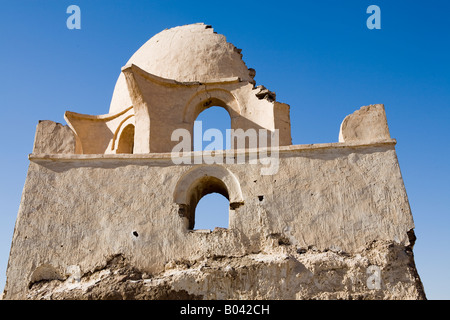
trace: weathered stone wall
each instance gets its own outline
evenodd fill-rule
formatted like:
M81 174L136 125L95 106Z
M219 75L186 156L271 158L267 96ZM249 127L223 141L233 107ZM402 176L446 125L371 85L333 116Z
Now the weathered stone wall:
M281 147L279 173L264 176L259 173L264 164L232 164L220 166L237 179L243 202L230 211L229 228L205 232L190 231L175 199L180 179L193 170L202 170L206 165L173 165L169 154L129 155L32 155L15 229L8 268L5 298L108 298L108 291L114 291L117 298L254 298L300 299L321 298L355 298L416 299L425 297L413 263L412 250L413 221L396 156L394 139L362 145L347 143ZM377 290L367 289L367 268L370 264L381 268L382 286ZM111 263L113 257L122 257L125 272L117 273ZM134 294L127 291L130 284ZM110 283L115 289L107 288Z
M34 142L33 153L38 154L72 154L76 153L76 138L72 130L67 126L63 126L62 124L53 122L53 121L44 120L39 122L36 128L35 140Z

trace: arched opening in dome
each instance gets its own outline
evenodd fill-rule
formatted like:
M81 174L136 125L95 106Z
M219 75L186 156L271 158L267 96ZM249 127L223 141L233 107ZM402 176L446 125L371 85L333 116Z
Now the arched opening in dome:
M134 144L135 127L133 124L129 124L123 129L118 143L117 152L119 154L133 154Z
M194 123L193 146L193 151L206 151L230 149L230 131L226 131L231 129L231 118L228 112L224 107L218 106L213 106L206 109L200 113Z

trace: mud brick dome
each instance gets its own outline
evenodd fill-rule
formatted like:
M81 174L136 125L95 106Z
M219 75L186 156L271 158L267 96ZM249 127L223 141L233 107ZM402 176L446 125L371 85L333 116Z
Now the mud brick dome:
M176 144L171 138L172 133L178 128L187 129L192 136L194 122L198 115L207 108L214 106L221 106L229 113L231 120L231 129L254 130L264 129L272 132L279 131L279 145L291 145L289 105L275 101L275 94L262 86L255 86L254 78L255 70L247 68L242 59L241 51L226 41L225 36L215 33L212 27L202 24L194 24L165 30L153 37L136 52L122 69L116 84L108 115L85 115L69 111L65 113L65 119L70 127L75 132L76 142L75 152L81 154L104 154L133 153L138 154L171 152Z
M128 61L126 65L133 64L145 71L156 76L181 82L208 82L237 77L243 81L253 82L252 73L248 69L242 59L241 50L226 41L225 36L216 33L211 26L200 23L167 29L154 36L143 45ZM129 98L125 77L121 75L117 82L111 103L110 113L115 113L123 110L133 104Z

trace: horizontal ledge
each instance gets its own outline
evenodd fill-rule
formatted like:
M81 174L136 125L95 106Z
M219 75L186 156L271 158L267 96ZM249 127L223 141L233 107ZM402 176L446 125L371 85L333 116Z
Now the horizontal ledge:
M213 232L209 229L197 229L193 230L189 230L190 233L196 233L209 234Z
M134 107L132 106L131 106L119 112L114 114L96 115L90 115L77 113L69 111L65 111L65 117L70 118L81 119L81 120L102 121L106 121L114 119L126 113Z
M235 83L240 82L240 77L231 77L219 79L214 79L206 81L196 81L184 82L165 78L149 73L144 70L133 64L127 64L126 66L122 67L121 71L124 72L131 72L131 73L135 72L146 79L158 84L168 86L194 86L205 85L220 84Z
M128 159L143 160L169 160L173 158L199 157L212 152L209 151L195 151L186 153L181 157L173 157L173 153L159 153L137 154L29 154L28 158L31 161L65 161L112 160ZM269 153L276 152L283 154L312 150L348 148L358 148L379 146L386 145L394 145L397 143L395 139L387 139L369 142L347 142L312 144L298 145L282 146L277 149L266 148L227 150L214 151L214 156L235 156L245 154L255 154L265 152Z

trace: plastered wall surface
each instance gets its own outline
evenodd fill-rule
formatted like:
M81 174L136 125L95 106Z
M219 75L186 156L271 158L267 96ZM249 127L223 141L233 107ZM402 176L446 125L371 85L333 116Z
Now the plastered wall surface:
M243 202L237 209L230 209L229 228L206 232L193 231L188 228L185 217L179 215L179 205L175 201L177 187L182 176L218 165L173 165L168 154L157 159L134 155L117 155L106 157L61 156L52 158L44 155L32 155L23 197L16 226L8 271L8 281L5 290L8 298L23 298L29 285L42 279L36 278L36 270L43 266L55 274L49 278L63 280L68 277L67 270L70 266L77 266L82 274L90 273L107 263L109 257L121 255L135 268L149 274L160 274L170 261L199 260L209 256L239 257L270 252L270 239L288 245L298 251L313 249L322 252L330 250L355 255L375 241L385 241L406 247L410 245L408 233L414 226L392 140L372 145L347 147L339 143L316 148L293 146L281 151L279 172L272 176L260 176L261 164L220 165L238 180ZM200 291L189 294L205 295Z

